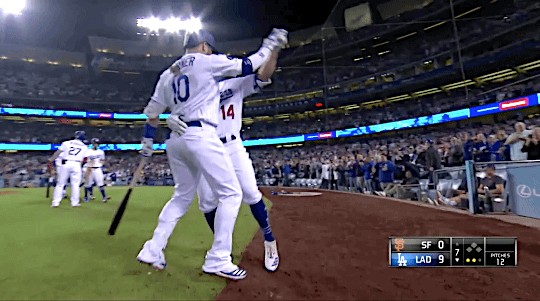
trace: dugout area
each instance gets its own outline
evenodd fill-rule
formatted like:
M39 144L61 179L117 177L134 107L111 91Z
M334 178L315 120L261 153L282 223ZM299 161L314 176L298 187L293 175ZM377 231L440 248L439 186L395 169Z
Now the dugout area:
M152 235L160 210L172 194L172 187L136 187L116 236L107 236L107 230L115 210L125 191L126 187L110 187L107 191L113 198L105 205L98 201L83 204L78 208L70 208L68 200L63 200L60 208L50 208L50 200L44 199L44 188L7 189L0 193L0 232L2 267L0 271L0 299L62 300L103 299L138 300L232 300L275 299L280 300L319 299L419 300L456 299L536 299L540 294L540 230L488 217L377 197L326 191L316 197L273 196L268 188L262 188L264 195L271 201L270 220L280 251L280 268L273 274L263 269L263 239L247 206L242 206L234 233L234 260L248 271L248 278L235 282L204 274L200 270L205 252L211 246L212 236L195 202L186 216L179 222L166 250L168 265L166 271L156 272L136 262L135 257L143 242ZM389 236L514 236L518 238L518 268L388 268L388 240ZM21 193L10 194L4 191L16 191Z

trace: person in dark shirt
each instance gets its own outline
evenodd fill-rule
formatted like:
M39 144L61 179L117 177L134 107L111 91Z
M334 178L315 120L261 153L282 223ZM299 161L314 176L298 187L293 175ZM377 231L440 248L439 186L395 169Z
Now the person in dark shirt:
M410 191L410 186L407 189L407 185L418 185L420 180L412 174L411 171L406 171L404 180L403 180L402 184L396 184L387 188L382 194L383 196L394 197L401 199L412 199L416 196L415 192Z
M486 176L479 181L479 186L477 191L478 195L478 199L480 202L480 207L483 208L485 203L491 203L492 199L496 197L500 197L504 191L505 180L495 174L495 165L490 164L485 168Z
M464 165L464 151L463 146L460 142L457 137L452 137L451 140L451 146L447 153L448 161L449 166L453 167L457 166L461 166Z
M528 137L522 149L522 152L526 152L527 154L527 160L540 160L540 128L534 128L531 137Z
M484 134L481 133L476 136L476 141L473 146L473 157L475 162L487 162L491 161L491 154L490 147Z
M462 139L464 151L464 161L472 160L473 158L473 144L474 144L473 140L471 140L468 133L464 133L462 136Z

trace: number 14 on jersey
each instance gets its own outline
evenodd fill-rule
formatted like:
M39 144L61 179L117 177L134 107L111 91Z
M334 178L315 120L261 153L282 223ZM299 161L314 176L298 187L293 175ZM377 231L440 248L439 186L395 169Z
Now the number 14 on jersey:
M230 104L226 110L225 107L226 106L221 106L222 117L224 121L227 117L231 117L233 120L235 116L234 112L234 108L233 104Z

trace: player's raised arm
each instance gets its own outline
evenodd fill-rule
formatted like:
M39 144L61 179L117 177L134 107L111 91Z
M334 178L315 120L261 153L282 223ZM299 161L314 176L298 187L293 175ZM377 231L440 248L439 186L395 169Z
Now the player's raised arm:
M268 82L273 74L275 70L277 65L278 51L272 51L269 58L261 67L258 71L257 75L258 79L264 82Z
M212 72L215 77L235 77L239 75L246 76L252 74L262 66L268 59L272 52L276 52L285 47L288 42L287 39L287 31L280 29L273 29L269 36L263 40L262 45L258 51L249 57L240 59L228 57L224 55L214 55L212 59Z

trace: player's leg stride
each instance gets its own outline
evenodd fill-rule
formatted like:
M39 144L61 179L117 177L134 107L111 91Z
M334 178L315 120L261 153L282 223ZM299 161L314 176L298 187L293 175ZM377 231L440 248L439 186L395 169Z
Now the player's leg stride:
M250 206L251 211L255 219L258 223L261 230L264 238L265 256L265 268L269 271L273 272L273 271L277 270L279 263L279 257L277 248L277 244L268 221L268 214L263 200L262 199L257 203ZM207 213L204 213L205 218L212 232L214 232L214 222L216 211L215 209Z
M232 117L241 115L243 99L257 92L263 87L271 83L270 78L276 67L279 47L272 51L268 60L262 65L257 74L221 81L218 86L222 95L227 95L220 100L221 112L217 130L233 165L235 173L242 190L242 201L248 205L264 236L265 257L264 266L268 271L273 272L277 270L279 263L279 259L276 242L269 224L267 210L258 187L252 162L240 139L241 123L241 116L236 119ZM217 202L217 198L213 195L207 179L201 178L199 182L198 192L199 198L199 208L204 214L210 229L214 231ZM229 91L242 91L242 93L235 92L225 93Z

